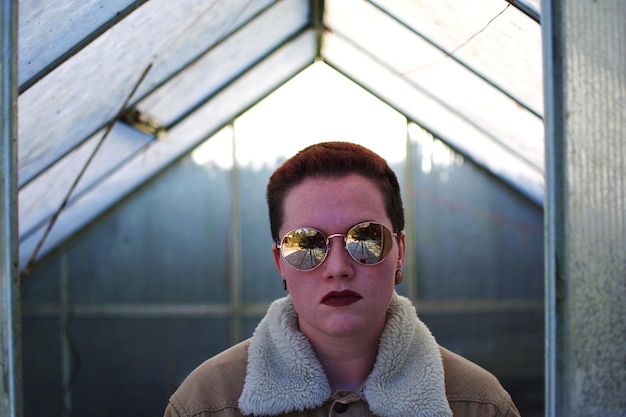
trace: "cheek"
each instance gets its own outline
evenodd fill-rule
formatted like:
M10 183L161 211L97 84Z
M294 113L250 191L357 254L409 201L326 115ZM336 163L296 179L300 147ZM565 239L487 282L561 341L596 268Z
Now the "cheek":
M313 306L319 304L318 298L321 299L321 296L315 293L315 288L305 280L300 279L293 276L286 276L287 286L287 292L288 292L296 311L299 315L308 316L307 311L312 310Z
M376 290L380 292L381 296L384 294L390 298L396 287L395 278L397 269L397 263L395 259L394 259L387 268L386 267L383 273L385 275L377 277L379 278L376 286Z
M388 265L386 259L384 268L381 264L380 268L374 267L374 270L366 270L367 273L363 274L362 285L372 295L380 294L380 297L386 296L392 293L395 287L395 281L396 261L390 259Z
M305 302L307 298L313 298L316 286L313 283L313 279L310 277L304 277L297 271L292 271L292 268L287 265L283 265L283 270L284 274L283 277L287 283L287 288L289 293L293 299L303 299Z

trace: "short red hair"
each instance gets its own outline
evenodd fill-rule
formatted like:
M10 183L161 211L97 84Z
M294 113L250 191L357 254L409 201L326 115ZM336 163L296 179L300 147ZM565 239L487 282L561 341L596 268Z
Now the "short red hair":
M318 177L341 177L351 174L361 175L375 182L379 187L384 199L386 212L391 221L395 233L404 229L404 212L399 185L396 175L384 159L374 152L360 145L347 142L324 142L307 147L283 163L270 177L266 194L272 238L277 242L279 241L278 231L282 225L284 214L283 203L287 192L307 178Z

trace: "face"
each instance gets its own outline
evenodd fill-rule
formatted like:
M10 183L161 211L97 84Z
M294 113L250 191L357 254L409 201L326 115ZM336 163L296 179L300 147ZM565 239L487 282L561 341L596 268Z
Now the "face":
M274 258L280 274L287 282L287 287L299 317L300 330L313 341L318 337L358 335L364 335L368 332L381 332L384 325L386 310L390 302L395 286L395 271L402 268L404 257L404 233L400 237L400 244L394 237L391 250L383 261L375 265L364 265L357 262L348 254L342 237L333 237L330 242L331 248L324 261L316 268L310 271L300 271L287 264L278 251L274 246ZM350 175L339 178L315 178L307 179L287 193L284 202L284 220L279 231L282 238L288 231L302 227L316 228L328 236L335 234L345 235L352 226L368 221L382 223L393 231L391 222L386 213L382 194L374 182L360 175Z

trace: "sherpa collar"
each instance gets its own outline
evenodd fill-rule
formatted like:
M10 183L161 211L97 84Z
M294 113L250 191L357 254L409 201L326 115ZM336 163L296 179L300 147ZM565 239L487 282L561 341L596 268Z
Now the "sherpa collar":
M418 319L413 304L405 297L394 295L388 310L386 326L381 336L376 363L363 388L362 395L373 414L383 417L436 417L452 416L445 394L444 373L438 346L427 327ZM289 297L274 301L255 331L249 348L247 372L242 394L239 400L239 407L243 413L261 416L269 416L317 408L331 397L331 389L325 373L308 340L298 329L297 314Z

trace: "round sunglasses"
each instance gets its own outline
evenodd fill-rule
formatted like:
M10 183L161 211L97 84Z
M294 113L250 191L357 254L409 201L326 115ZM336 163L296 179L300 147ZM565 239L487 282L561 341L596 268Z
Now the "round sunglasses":
M310 271L318 267L325 259L330 249L331 238L340 237L344 239L345 248L348 253L356 262L366 265L376 265L384 260L392 248L393 238L397 237L397 233L393 233L385 225L374 222L363 222L354 226L345 234L333 234L327 237L320 230L309 227L301 227L288 232L277 246L280 250L281 255L290 266L301 271Z

